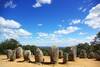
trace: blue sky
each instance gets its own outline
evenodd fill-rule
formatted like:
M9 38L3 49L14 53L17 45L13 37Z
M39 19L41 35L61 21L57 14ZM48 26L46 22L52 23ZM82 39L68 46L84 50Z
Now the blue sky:
M81 42L88 42L92 40L95 36L96 33L100 31L100 0L63 0L0 0L0 38L1 36L0 40L2 41L6 39L12 38L16 39L21 42L20 43L24 45L29 44L34 44L38 46L50 46L54 44L56 44L59 46L66 46L75 45Z

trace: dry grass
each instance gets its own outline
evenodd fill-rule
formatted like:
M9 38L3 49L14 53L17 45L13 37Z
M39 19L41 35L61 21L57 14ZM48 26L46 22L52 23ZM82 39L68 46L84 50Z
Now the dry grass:
M48 63L50 62L50 58L47 56L43 57L45 58L45 63L43 64L36 64L34 61L34 56L31 57L31 61L33 61L29 63L27 62L23 62L24 59L23 58L15 60L14 62L9 62L11 61L7 60L5 55L0 55L0 67L100 67L100 61L95 61L95 59L81 59L77 58L77 60L72 62L73 61L68 62L68 64L62 64L60 63L55 65ZM59 62L62 62L62 59L59 59Z

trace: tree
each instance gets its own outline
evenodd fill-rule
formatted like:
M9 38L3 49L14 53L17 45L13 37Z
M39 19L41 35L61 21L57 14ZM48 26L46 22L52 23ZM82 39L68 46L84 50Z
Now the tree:
M87 50L86 51L87 55L90 51L89 52L90 46L88 43L81 43L77 45L77 56L79 56L81 49Z
M25 50L30 50L34 55L35 53L35 51L37 47L33 45L24 45L21 47Z
M21 44L16 40L14 39L8 39L4 41L5 42L0 43L0 53L3 54L5 53L5 50L10 49L14 50L16 48Z
M97 35L98 38L100 38L100 32L98 32Z

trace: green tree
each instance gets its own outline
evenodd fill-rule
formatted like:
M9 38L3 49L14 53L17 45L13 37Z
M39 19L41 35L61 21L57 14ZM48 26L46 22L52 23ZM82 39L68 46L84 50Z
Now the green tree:
M21 47L25 50L31 50L32 54L35 54L35 51L37 47L34 45L24 45Z
M87 50L86 51L87 55L90 51L90 45L87 43L81 43L77 45L77 56L79 56L81 49Z
M0 53L3 54L4 54L7 49L12 49L13 50L19 46L20 44L17 40L13 39L8 39L0 43Z
M100 32L97 33L97 38L100 38Z

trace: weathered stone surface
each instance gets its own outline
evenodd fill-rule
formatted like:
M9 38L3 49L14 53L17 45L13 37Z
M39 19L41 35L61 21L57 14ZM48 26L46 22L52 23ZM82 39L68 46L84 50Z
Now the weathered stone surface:
M87 57L90 59L96 58L95 57L95 53L94 52L90 52Z
M10 61L15 61L16 57L16 50L13 50L11 56L10 57Z
M50 59L52 64L54 64L58 63L59 55L59 48L55 46L51 46L53 47L50 47Z
M61 50L59 50L59 57L60 59L63 58L63 51Z
M21 58L23 55L23 49L21 47L17 47L19 48L16 48L16 58Z
M68 60L71 61L75 61L76 60L76 56L77 52L76 54L77 50L76 52L76 46L74 46L70 48L70 51L68 56Z
M38 48L37 47L35 54L35 62L38 63L43 63L44 61L43 54L42 50L41 50Z
M6 53L7 57L7 59L10 59L11 54L12 56L13 51L10 49L8 49Z
M68 53L64 53L63 58L63 64L66 64L68 61Z
M79 56L79 58L87 58L87 55L86 50L82 49L81 50Z
M29 50L24 50L23 54L24 58L24 61L32 61L30 60L31 56L31 51Z
M98 50L95 52L95 56L96 60L100 61L100 50Z

